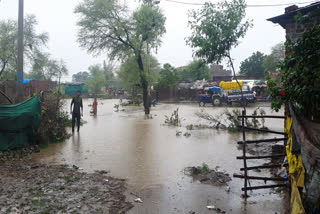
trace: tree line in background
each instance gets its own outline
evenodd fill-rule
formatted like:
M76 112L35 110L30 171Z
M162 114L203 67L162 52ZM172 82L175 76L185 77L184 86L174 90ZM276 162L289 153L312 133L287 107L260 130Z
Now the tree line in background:
M75 83L84 83L88 89L90 94L95 95L101 93L101 89L105 87L107 89L123 89L133 94L140 93L142 92L142 87L139 76L139 69L134 57L130 57L121 63L118 68L110 63L108 65L105 61L102 65L97 64L89 67L88 71L78 72L72 76L72 81ZM194 60L185 66L177 68L167 63L162 66L160 64L154 56L143 56L143 63L147 64L148 59L150 64L150 71L148 77L148 81L151 87L156 88L165 88L176 87L179 82L193 82L197 80L211 80L210 69L208 65L198 60Z
M271 52L268 56L258 51L253 53L253 54L242 62L241 61L240 71L240 75L259 78L264 78L268 76L270 72L275 73L279 71L278 66L279 65L284 61L285 57L285 47L284 43L280 43L271 48Z

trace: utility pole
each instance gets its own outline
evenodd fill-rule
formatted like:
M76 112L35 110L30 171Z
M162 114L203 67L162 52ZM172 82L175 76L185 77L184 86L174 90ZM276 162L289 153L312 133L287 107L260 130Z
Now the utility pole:
M24 13L24 0L19 0L19 5L18 24L18 48L17 67L17 94L16 101L18 102L22 102L24 98L23 86L24 74L23 76L24 66L23 56L24 50L24 46L23 42L24 38Z

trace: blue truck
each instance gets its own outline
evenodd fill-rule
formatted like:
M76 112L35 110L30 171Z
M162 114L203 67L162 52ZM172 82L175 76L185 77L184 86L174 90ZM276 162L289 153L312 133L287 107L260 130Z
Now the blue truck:
M219 87L213 87L205 89L206 94L200 94L199 97L199 104L200 106L204 106L209 103L210 103L214 106L220 106L224 103L228 105L232 106L233 103L238 103L247 105L248 103L252 103L256 101L255 95L253 92L249 91L243 91L243 98L242 100L242 95L240 91L238 90L234 90L230 91L230 90L225 91L223 88Z

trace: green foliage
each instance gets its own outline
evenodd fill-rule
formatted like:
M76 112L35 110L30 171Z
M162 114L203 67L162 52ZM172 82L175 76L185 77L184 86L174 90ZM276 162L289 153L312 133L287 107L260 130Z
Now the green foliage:
M228 123L228 124L227 128L229 132L236 132L240 130L239 127L242 126L242 120L239 116L243 115L242 114L240 110L241 109L234 109L230 112L229 110L225 110L224 114ZM245 119L245 126L250 128L267 129L269 128L265 127L265 119L263 118L260 119L254 118L250 119ZM251 115L252 116L263 116L267 113L264 110L259 107L255 109Z
M272 47L271 54L264 57L263 66L264 69L266 73L270 72L274 73L278 71L279 70L278 68L280 64L284 61L285 55L285 48L284 43L280 43Z
M194 82L192 81L200 80L204 79L209 80L211 79L211 75L209 66L207 64L200 60L194 60L185 67L181 68L179 74L180 72L180 80Z
M128 11L127 3L119 0L85 0L76 7L75 12L81 17L77 24L80 28L78 39L80 46L88 50L89 53L98 54L107 52L111 59L116 58L123 60L134 56L139 70L140 84L143 90L143 97L145 113L149 115L149 105L150 101L149 94L149 80L151 79L148 67L150 66L144 63L142 59L144 55L150 55L150 50L159 48L161 42L161 38L165 32L165 17L159 7L153 4L154 2L149 0L143 1L144 3L132 13Z
M142 87L139 74L140 70L136 62L136 61L135 57L130 57L125 61L121 64L120 69L118 73L118 77L120 82L121 87L127 90L127 91L131 91L135 89L139 90L139 93L142 89ZM160 67L159 63L155 57L149 56L149 60L147 56L143 56L142 59L144 64L147 64L147 61L150 61L150 72L147 72L148 69L145 66L145 73L150 73L147 75L147 79L151 86L156 84L159 78Z
M80 28L78 36L78 41L82 47L88 50L88 52L98 54L107 50L111 58L117 57L122 59L128 56L128 53L143 54L146 42L152 47L158 47L160 44L160 38L165 32L165 18L159 7L142 4L137 10L132 13L130 13L126 3L122 3L118 0L88 0L81 2L76 8L74 12L81 16L77 24Z
M164 64L163 68L161 69L159 74L160 76L157 86L159 88L167 88L174 87L176 86L179 79L179 75L177 71L174 67L169 64Z
M193 34L187 39L187 42L191 47L195 49L195 56L205 60L208 63L215 63L219 64L223 58L227 57L230 58L230 50L238 45L239 43L238 39L244 37L251 24L248 20L244 20L245 16L246 5L244 0L233 0L228 2L224 1L220 3L216 3L206 2L202 8L198 10L192 10L189 15L190 18L189 25Z
M175 110L174 111L170 117L169 117L165 115L165 124L167 124L169 126L180 126L181 124L181 118L179 118L179 108L178 108Z
M28 78L40 80L56 80L62 77L63 76L68 74L68 70L63 60L58 61L54 59L51 59L49 54L38 51L35 51L34 56L34 60L32 63L32 71L25 76Z
M75 78L84 77L83 81L85 79L86 79L85 84L88 89L90 94L95 95L99 94L102 90L103 87L109 88L113 88L116 84L117 85L115 76L114 75L114 66L110 63L108 64L104 61L102 65L98 64L90 66L88 69L90 73L85 72L79 73L75 76Z
M79 72L75 74L72 77L72 81L76 83L83 83L87 82L90 78L90 74L87 72Z
M18 29L18 23L13 20L8 20L4 21L0 21L0 78L3 79L7 78L8 79L14 78L16 74L17 66L16 62L17 56ZM25 59L26 63L31 63L33 60L36 53L40 51L42 47L46 45L48 41L48 34L46 33L37 34L35 29L37 24L37 21L34 15L30 15L25 17L24 24L24 51Z
M209 173L211 171L208 165L209 164L203 163L201 167L200 166L196 167L191 167L189 168L189 172L191 176L196 176L202 174Z
M104 77L100 75L92 77L86 84L85 84L88 89L89 93L95 95L97 95L102 92L102 88L104 87L106 82L105 81Z
M258 51L254 53L249 57L242 62L241 63L240 70L240 74L246 76L258 78L263 78L267 76L267 72L265 70L263 66L264 58L265 60L265 55L262 53Z
M229 110L227 110L223 113L227 116L227 121L229 121L229 124L227 128L228 128L228 131L233 132L237 131L239 126L241 125L241 119L238 117L241 116L241 111L238 109L233 109L231 113Z
M290 54L286 56L285 61L282 63L281 68L280 79L276 80L271 80L269 77L268 85L270 89L270 93L272 98L272 108L278 111L284 103L292 103L297 105L307 118L320 119L320 39L320 26L317 25L309 31L305 32L297 42L288 41L286 45L286 49Z
M68 137L68 135L65 129L66 124L69 119L68 115L66 112L62 111L63 107L63 103L59 102L57 107L57 94L52 92L53 93L46 94L44 102L42 102L41 120L40 127L38 131L39 140L41 144L45 144L54 143L62 141Z
M204 163L202 165L202 170L200 171L205 172L210 172L210 168L209 168L208 164Z

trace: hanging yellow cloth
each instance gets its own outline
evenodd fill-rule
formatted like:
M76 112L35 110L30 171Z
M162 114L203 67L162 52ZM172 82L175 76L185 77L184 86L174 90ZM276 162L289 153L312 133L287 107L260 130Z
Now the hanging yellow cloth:
M305 169L303 165L302 156L300 155L292 154L293 135L292 132L292 122L293 122L291 117L288 117L286 121L286 127L285 131L288 135L288 143L286 149L289 167L289 175L291 182L292 193L291 194L291 201L290 206L291 214L304 214L306 213L303 206L300 194L298 187L304 187L305 179Z

